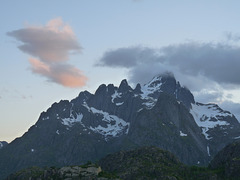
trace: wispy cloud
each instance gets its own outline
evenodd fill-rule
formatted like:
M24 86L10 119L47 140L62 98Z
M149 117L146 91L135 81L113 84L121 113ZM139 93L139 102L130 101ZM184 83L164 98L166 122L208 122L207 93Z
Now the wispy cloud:
M78 42L76 37L71 27L67 24L63 22L61 18L51 19L45 26L29 26L25 28L9 32L6 34L15 38L22 43L18 48L25 53L26 53L36 58L30 58L29 60L31 67L32 72L40 75L46 77L49 81L57 83L67 87L80 87L85 85L87 78L83 75L81 71L75 67L66 63L69 59L69 54L78 52L77 53L81 52L82 48Z

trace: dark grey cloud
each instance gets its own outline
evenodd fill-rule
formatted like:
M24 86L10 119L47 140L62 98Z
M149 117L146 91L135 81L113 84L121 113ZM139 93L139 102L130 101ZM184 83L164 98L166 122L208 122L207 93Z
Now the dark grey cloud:
M238 67L240 67L240 47L232 46L224 44L211 44L209 43L207 44L189 43L187 44L183 44L175 46L169 46L162 49L162 51L164 54L162 58L163 61L171 66L177 67L181 73L188 75L194 76L201 75L219 83L232 84L240 85L240 79L239 77L240 73Z
M199 43L192 42L183 44L168 46L158 49L154 49L139 47L122 48L106 52L100 60L99 64L103 66L116 67L123 67L129 69L130 80L134 83L141 82L146 79L150 78L155 74L163 73L167 71L173 72L178 79L190 86L194 87L194 82L197 78L197 83L201 84L208 82L230 85L240 85L240 73L239 69L240 65L240 48L236 46L232 46L225 44Z
M150 61L156 58L155 52L157 52L155 50L150 48L142 47L138 47L120 48L115 50L111 50L106 52L101 59L96 65L101 66L118 67L131 68L137 65L146 61Z

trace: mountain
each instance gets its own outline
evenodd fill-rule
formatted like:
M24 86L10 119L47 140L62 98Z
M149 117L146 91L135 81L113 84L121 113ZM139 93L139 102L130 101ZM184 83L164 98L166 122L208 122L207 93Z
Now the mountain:
M110 153L117 152L121 150L129 150L144 146L156 146L169 151L176 155L183 163L191 165L207 165L214 155L227 144L232 142L240 136L240 125L234 115L227 111L223 110L215 104L204 104L196 102L191 92L186 88L181 86L171 74L164 74L153 78L150 82L142 86L138 83L134 89L128 85L127 81L123 80L118 88L112 84L106 85L100 85L94 94L89 93L88 91L80 92L79 96L70 101L66 100L62 100L58 103L54 103L46 112L42 112L37 122L20 138L18 138L1 150L0 157L0 178L6 177L10 173L26 167L35 166L66 166L70 165L83 164L89 161L94 161L99 159Z
M8 144L6 141L0 141L0 149L1 149Z

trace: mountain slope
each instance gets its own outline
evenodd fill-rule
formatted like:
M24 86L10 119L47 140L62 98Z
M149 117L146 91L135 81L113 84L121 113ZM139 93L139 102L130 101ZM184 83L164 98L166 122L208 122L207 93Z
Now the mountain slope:
M227 111L222 110L218 105L214 104L210 104L194 103L196 104L192 104L192 108L190 109L190 113L193 115L194 119L197 124L201 129L204 136L207 142L207 147L208 155L210 156L214 156L219 151L226 146L226 144L230 143L234 140L238 139L239 137L240 128L238 120L236 119L234 115Z
M219 152L210 163L210 168L213 169L221 169L221 176L225 177L227 179L239 179L240 165L240 141L238 141L228 145Z
M183 164L171 153L155 147L144 147L129 151L120 151L120 152L108 155L96 163L98 164L90 164L90 163L80 166L70 166L58 168L56 167L44 167L46 168L33 167L19 171L15 173L8 176L7 180L11 180L15 179L22 180L29 179L33 180L44 179L97 179L101 180L112 179L145 179L203 179L220 179L215 172L208 169L209 168L191 167L187 166Z
M216 174L212 171L206 168L190 167L185 165L178 160L173 154L169 152L156 147L144 147L129 151L120 151L120 152L108 155L100 160L99 163L103 171L116 174L118 176L122 179L144 179L142 180L149 179L170 179L174 180L179 179L199 179L203 180L208 179L219 179Z
M99 164L104 171L114 173L114 172L123 179L153 179L157 177L160 179L165 179L168 177L174 178L181 176L185 168L183 164L172 154L167 151L162 150L158 148L152 147L146 147L130 151L123 151L113 154L107 156L99 161Z
M222 110L216 105L207 105L196 103L193 96L189 90L181 86L172 75L168 74L154 77L150 82L142 86L139 83L134 89L129 86L126 80L122 81L119 87L112 85L100 85L94 95L87 91L81 92L78 97L70 101L63 100L58 103L54 103L46 112L42 112L37 122L20 138L18 138L1 150L0 157L0 178L5 177L10 173L26 167L34 166L65 166L79 164L83 164L90 160L91 162L101 158L110 153L148 145L152 145L160 147L173 153L183 162L187 164L192 164L207 165L214 155L224 146L240 136L239 124L235 117L230 113ZM224 141L220 140L224 137Z
M180 158L182 162L189 164L207 164L208 160L206 146L206 142L203 136L202 136L200 128L196 124L186 108L183 104L178 102L171 96L165 93L161 93L156 104L153 108L149 110L145 109L137 114L136 121L132 123L128 138L139 146L147 146L152 145L157 146L174 153Z

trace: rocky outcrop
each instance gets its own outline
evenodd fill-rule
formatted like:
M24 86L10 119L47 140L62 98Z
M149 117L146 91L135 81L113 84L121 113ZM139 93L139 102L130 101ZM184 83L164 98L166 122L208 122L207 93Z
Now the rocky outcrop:
M93 177L91 178L97 177L100 172L102 171L101 168L102 167L92 166L81 167L77 166L73 166L71 167L62 167L58 172L60 177L63 178L71 178L82 177L80 178L86 177L90 177L88 178Z
M89 165L79 166L71 166L59 168L54 167L46 168L34 167L22 170L9 176L6 180L24 180L28 179L35 180L55 179L62 180L80 180L78 179L87 180L101 180L114 179L116 178L112 178L104 177L104 173L102 173L101 167L98 166L94 164L87 164ZM108 174L109 177L112 174Z

